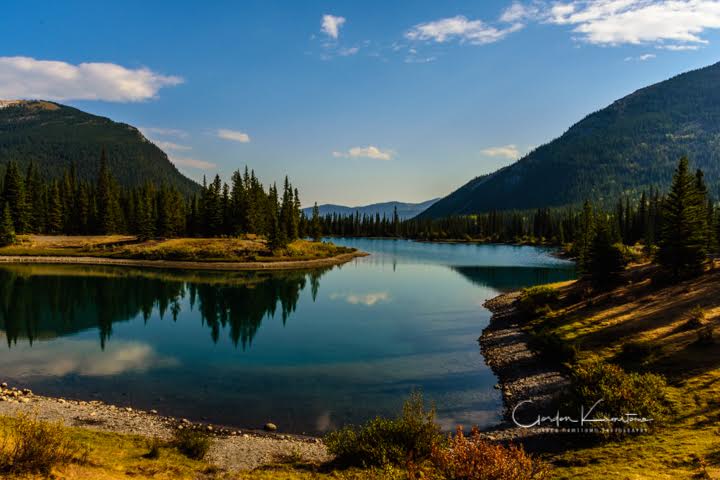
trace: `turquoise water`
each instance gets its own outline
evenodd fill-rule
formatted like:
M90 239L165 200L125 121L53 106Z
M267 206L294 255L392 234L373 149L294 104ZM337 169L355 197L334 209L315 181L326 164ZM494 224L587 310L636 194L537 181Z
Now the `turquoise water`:
M394 414L412 389L421 387L426 397L436 403L440 421L446 429L456 424L489 426L499 420L501 401L493 374L484 363L477 341L490 316L481 304L502 291L574 277L573 265L530 246L433 244L394 240L332 239L336 243L356 247L372 254L335 268L304 272L222 273L146 270L112 267L13 265L0 267L0 332L6 346L0 348L0 379L29 387L40 393L82 399L97 399L178 416L241 427L256 427L273 420L283 431L317 433L379 415Z

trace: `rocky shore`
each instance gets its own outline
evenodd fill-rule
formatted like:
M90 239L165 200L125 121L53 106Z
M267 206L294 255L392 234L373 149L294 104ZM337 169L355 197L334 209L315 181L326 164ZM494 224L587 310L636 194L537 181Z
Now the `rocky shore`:
M511 419L512 411L521 401L532 400L532 408L536 411L546 411L552 401L568 384L567 378L558 370L542 361L528 346L529 336L520 327L520 318L513 304L521 292L513 292L500 295L485 302L483 306L493 313L490 323L483 331L479 341L483 357L500 381L497 386L502 392L504 408L504 422L488 433L489 437L499 440L511 440L538 436L538 429L518 428Z
M283 434L275 431L241 430L208 424L194 423L186 419L164 416L154 410L146 411L134 409L129 407L123 408L97 401L81 401L37 395L30 390L9 386L4 382L0 386L0 415L11 416L21 412L31 413L44 420L59 421L70 427L79 427L112 432L141 435L149 438L170 439L176 429L188 428L202 430L212 437L212 446L207 460L220 468L233 471L250 470L267 464L279 462L288 455L299 456L306 462L319 464L330 459L324 444L319 438ZM275 425L267 425L268 430L272 430Z

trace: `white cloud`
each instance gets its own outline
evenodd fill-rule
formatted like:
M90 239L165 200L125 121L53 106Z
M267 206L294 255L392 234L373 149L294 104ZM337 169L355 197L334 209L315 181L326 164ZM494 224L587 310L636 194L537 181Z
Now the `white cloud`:
M161 88L180 84L184 81L180 77L161 75L147 68L132 69L110 63L82 63L75 65L61 61L38 60L30 57L21 57L0 57L0 98L42 99L59 101L70 100L98 100L114 102L137 102L155 98Z
M180 138L188 138L188 133L182 130L178 129L167 128L157 127L138 127L143 134L147 136L152 136L152 134L163 136L170 136Z
M515 23L506 28L497 28L487 24L480 20L469 20L466 16L459 15L457 16L415 25L404 34L407 39L415 41L433 41L439 43L443 43L449 40L457 39L462 42L466 42L477 45L487 44L497 42L509 34L522 28L522 23Z
M330 37L334 39L338 39L339 35L339 31L341 27L347 20L343 17L326 14L322 16L321 31Z
M163 150L185 151L193 149L192 147L185 145L178 144L173 142L165 141L153 141L157 146Z
M548 13L546 20L550 23L574 26L573 32L580 34L583 40L592 44L607 45L661 43L673 42L665 47L672 49L673 45L684 49L685 44L703 44L708 42L700 36L705 30L720 28L720 3L716 0L586 0L554 4Z
M337 54L340 56L350 56L354 55L359 52L359 47L349 47L347 48L342 48L338 50Z
M500 17L500 22L513 23L524 21L535 17L539 14L539 9L537 5L525 5L515 1L511 6L504 10Z
M355 147L351 148L346 152L339 152L337 151L333 152L333 156L337 158L367 158L386 161L391 160L395 153L391 150L382 150L377 147L371 145L366 147Z
M673 51L691 51L698 50L700 47L697 45L681 45L672 44L668 45L658 45L657 48L662 49Z
M204 170L208 170L216 168L217 164L205 161L191 158L170 156L169 158L175 165L180 166L187 167Z
M652 59L656 58L656 54L645 54L635 57L626 57L625 60L626 62L631 61L639 61L643 62Z
M503 157L512 160L519 158L520 152L516 145L512 144L507 145L495 147L491 147L481 150L482 154L492 157Z
M243 132L227 129L219 129L216 133L216 137L223 139L242 143L246 143L250 142L250 138L248 134Z

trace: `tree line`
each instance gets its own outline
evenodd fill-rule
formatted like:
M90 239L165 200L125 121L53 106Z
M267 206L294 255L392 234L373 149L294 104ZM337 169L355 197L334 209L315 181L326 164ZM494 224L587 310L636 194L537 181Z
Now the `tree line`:
M571 253L578 259L580 269L586 271L619 268L620 255L613 246L643 244L646 251L677 275L698 268L708 254L720 253L720 213L709 194L702 169L691 172L688 159L684 157L678 163L669 192L663 195L656 189L643 192L636 198L627 197L618 199L614 208L600 208L587 200L581 207L542 208L531 211L496 211L435 219L417 218L401 221L395 213L392 217L354 213L349 215L329 214L319 219L322 235L392 237L433 241L442 240L460 240L485 242L572 245Z
M286 176L281 192L274 183L266 189L251 170L233 172L230 184L222 182L218 174L209 184L204 180L199 194L188 197L172 186L155 184L151 182L132 188L121 187L109 169L104 152L101 153L99 174L94 182L79 179L75 167L68 169L59 179L47 179L32 162L24 173L14 161L9 163L0 184L0 245L13 244L16 234L56 234L79 235L106 234L133 234L145 239L157 237L167 238L184 236L201 237L235 236L242 234L257 234L267 238L272 249L281 248L304 235L307 222L301 212L299 195Z

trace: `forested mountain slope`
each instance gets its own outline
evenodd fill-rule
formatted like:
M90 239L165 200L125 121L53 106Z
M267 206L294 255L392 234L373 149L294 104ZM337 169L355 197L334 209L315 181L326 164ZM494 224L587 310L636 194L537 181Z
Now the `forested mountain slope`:
M708 67L685 73L637 91L590 115L574 125L560 137L536 149L512 165L485 176L475 178L422 213L420 217L435 218L456 214L468 214L493 210L524 209L575 204L587 199L603 204L616 201L622 195L637 195L641 191L652 187L667 188L679 156L688 155L693 166L704 170L711 194L716 200L720 195L720 63Z
M46 177L53 178L62 174L74 163L80 179L94 180L99 172L101 152L105 148L110 170L120 184L129 187L138 186L150 181L158 185L163 184L172 185L185 194L197 192L199 188L197 184L180 173L163 151L144 137L135 127L81 111L77 109L52 102L42 101L0 101L0 174L9 161L15 161L24 169L32 160Z

